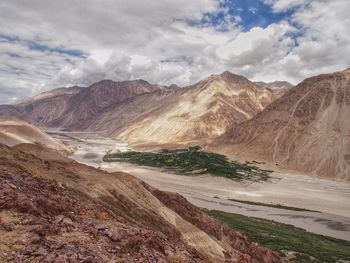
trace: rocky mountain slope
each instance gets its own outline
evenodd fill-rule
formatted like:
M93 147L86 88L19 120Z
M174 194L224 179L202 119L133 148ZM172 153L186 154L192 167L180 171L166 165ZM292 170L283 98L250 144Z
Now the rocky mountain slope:
M267 82L258 81L260 82L254 82L255 84L264 88L267 88L271 90L274 95L274 96L276 99L284 95L287 91L293 87L294 86L290 83L286 81L277 81L271 82L265 83Z
M48 94L44 93L23 101L15 105L4 105L0 106L0 116L14 116L42 126L53 127L70 127L82 125L97 117L98 113L114 104L135 96L156 90L163 89L163 87L149 84L147 81L140 80L117 82L107 80L103 80L92 85L86 88L78 88L60 89Z
M85 89L83 87L73 86L74 87L70 87L66 88L64 87L51 90L44 92L41 93L32 97L21 100L16 102L15 105L26 105L36 102L34 101L38 101L52 97L54 97L60 95L69 94L73 94L73 95L78 93L83 89Z
M11 146L24 143L39 144L44 145L49 148L63 153L67 153L71 151L71 147L60 142L52 138L47 134L43 131L33 125L21 120L14 118L0 118L0 143Z
M38 145L32 151L30 145L25 147L26 152L0 144L0 262L243 262L262 262L269 263L285 262L275 253L259 245L250 243L247 238L223 225L186 201L179 195L159 191L125 173L115 173L111 174L59 157L55 160L52 155L47 159L45 154L40 158L36 155Z
M111 137L117 137L122 130L136 122L144 116L159 108L166 103L169 97L173 96L174 90L162 89L156 91L138 95L114 104L100 111L96 117L87 120L83 122L78 122L68 126L69 129L76 130L89 130L103 133Z
M262 110L272 99L272 94L269 90L260 88L242 76L235 75L229 72L225 72L219 75L214 75L191 86L178 90L171 95L164 99L159 107L141 116L132 123L116 133L111 134L118 138L136 145L165 145L169 146L179 144L199 143L223 134L230 127L249 119Z
M233 128L213 143L212 148L225 153L232 157L249 160L257 160L271 163L280 166L293 169L307 173L327 177L350 180L350 69L344 71L312 77L307 79L287 92L284 96L267 106L265 110L261 112L251 119Z
M73 127L80 123L89 122L94 119L99 118L99 113L115 104L117 104L123 101L138 95L147 93L162 89L162 87L156 85L152 85L145 81L141 80L115 82L107 80L102 81L94 84L89 87L84 89L70 100L70 107L58 118L49 125L59 127Z

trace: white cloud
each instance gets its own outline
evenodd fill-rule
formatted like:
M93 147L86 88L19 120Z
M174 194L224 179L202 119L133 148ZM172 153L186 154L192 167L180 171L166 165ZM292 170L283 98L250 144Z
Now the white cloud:
M247 32L242 32L238 24L243 17L231 15L228 9L218 5L223 0L128 0L104 0L103 4L95 0L71 1L12 0L0 2L0 34L18 37L10 41L0 37L0 92L2 102L28 96L41 90L70 85L88 85L102 79L120 80L142 78L153 83L187 85L206 77L211 74L227 70L258 80L271 81L277 79L285 79L295 83L306 77L323 72L331 71L349 67L350 47L349 21L350 1L334 0L335 1L263 0L270 4L275 12L283 12L294 7L298 7L291 18L272 24L265 28L256 27ZM84 53L83 57L69 55L63 52L54 52L55 48L70 50L79 50ZM30 49L27 45L31 42L48 46L51 50L42 51ZM214 25L210 21L208 13L222 13L222 21ZM200 24L194 22L202 19L207 22Z
M350 30L349 32L350 24L349 14L350 8L350 1L335 0L331 1L314 1L308 5L308 7L293 15L293 22L306 32L296 40L298 44L287 56L286 55L280 63L281 69L279 70L282 75L293 76L295 80L299 80L305 77L344 69L350 66Z
M277 12L283 12L295 7L308 5L307 4L312 0L264 0L265 3L271 5L272 5L274 11Z
M286 23L280 23L278 24L273 24L264 29L259 27L254 27L249 31L240 33L236 38L229 42L223 45L217 49L217 52L222 59L235 58L233 57L239 56L247 52L255 52L257 48L255 47L262 41L267 41L271 42L271 46L278 42L279 38L284 37L285 33L294 31L293 28Z

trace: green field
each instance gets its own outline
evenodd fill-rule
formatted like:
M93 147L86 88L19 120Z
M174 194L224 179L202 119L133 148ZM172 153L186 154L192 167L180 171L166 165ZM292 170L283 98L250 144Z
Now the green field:
M293 255L292 263L328 263L345 262L350 260L350 242L333 238L310 233L302 229L289 225L268 220L252 218L236 214L232 214L219 211L211 210L212 211L205 211L210 215L225 223L229 227L246 235L251 241L262 244L264 246L276 251L285 256L288 254Z
M159 152L138 152L134 151L111 153L106 154L103 159L106 162L128 162L151 167L157 167L174 173L186 175L193 175L210 174L214 176L219 176L228 178L239 181L241 180L264 181L269 180L269 174L273 171L263 170L249 163L241 163L229 160L226 156L215 153L202 151L200 147L191 147L187 149L169 150L163 150Z

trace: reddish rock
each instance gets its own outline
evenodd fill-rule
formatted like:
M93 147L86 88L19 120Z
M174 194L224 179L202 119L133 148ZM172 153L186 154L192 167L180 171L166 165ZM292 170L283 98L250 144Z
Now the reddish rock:
M5 233L12 239L15 246L10 250L3 252L9 255L13 252L12 259L8 256L4 261L0 253L0 262L62 262L91 262L95 263L120 262L169 262L169 258L173 255L181 255L181 262L192 263L203 263L212 262L209 258L184 242L180 238L180 233L157 213L142 206L115 188L114 192L108 191L114 198L103 197L97 198L89 196L90 184L85 192L81 192L85 182L93 177L105 176L105 180L116 180L120 184L124 184L124 180L130 182L129 191L134 191L132 186L148 195L152 193L162 202L166 202L168 207L184 219L200 228L209 234L214 233L234 249L238 255L242 254L241 262L255 263L259 262L268 263L283 261L272 252L262 247L252 244L243 236L231 230L225 229L222 224L215 220L209 218L199 209L193 206L177 195L161 192L144 185L129 175L123 174L109 174L76 163L70 164L52 161L47 164L41 159L29 154L8 148L0 144L0 210L8 212L12 216L6 219L6 224L11 225L12 231ZM94 225L100 214L107 211L109 217L100 224ZM0 238L0 246L6 248L10 242ZM80 177L69 178L80 170ZM59 179L67 183L59 183L51 178ZM8 183L15 184L17 188L10 187ZM0 224L5 223L3 218ZM0 231L5 231L3 226Z

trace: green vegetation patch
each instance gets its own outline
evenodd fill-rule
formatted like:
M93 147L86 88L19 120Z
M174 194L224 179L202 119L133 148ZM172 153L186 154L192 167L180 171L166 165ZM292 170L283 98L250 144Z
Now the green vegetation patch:
M237 202L244 203L252 205L256 205L270 207L282 209L297 211L303 211L318 212L318 211L301 208L286 206L279 204L273 204L265 203L250 201L234 199L228 199L228 200Z
M210 174L214 176L219 176L229 178L235 180L242 180L265 181L269 180L269 174L273 171L263 170L257 167L247 163L243 164L235 161L230 161L226 156L215 153L202 151L200 147L191 147L187 149L169 150L163 150L159 152L138 152L134 151L110 153L106 154L103 159L106 162L128 162L146 166L161 168L178 174L193 175Z
M244 234L253 242L259 243L266 247L279 252L280 254L285 256L288 254L292 257L291 261L295 263L329 263L344 262L350 260L350 242L320 235L314 234L293 226L268 220L253 218L236 214L232 214L214 210L205 211L210 215L225 223L229 227Z

